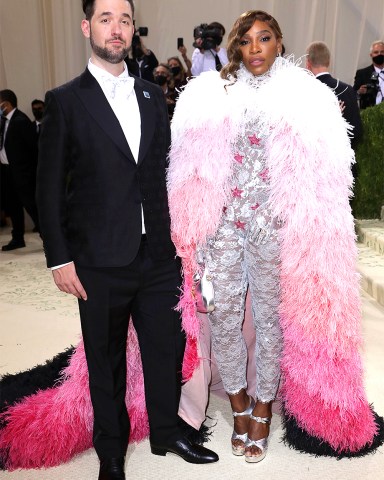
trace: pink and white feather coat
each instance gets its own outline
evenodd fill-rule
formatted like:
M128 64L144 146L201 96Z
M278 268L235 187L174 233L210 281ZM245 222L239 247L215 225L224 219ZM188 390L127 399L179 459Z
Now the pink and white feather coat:
M282 393L284 412L307 434L327 443L337 452L357 452L371 442L379 429L364 392L363 371L360 350L362 344L359 277L356 271L357 250L355 242L354 223L349 204L352 183L351 164L354 158L347 132L349 127L342 117L336 96L329 88L314 78L310 73L286 60L278 58L272 68L268 80L258 81L242 68L236 83L221 79L216 72L204 73L189 83L178 100L172 123L172 142L168 180L172 235L178 252L183 261L184 284L180 305L183 315L183 325L190 337L190 351L198 340L198 324L191 290L193 273L196 268L195 249L216 232L228 194L234 153L232 145L246 124L257 118L269 133L266 148L270 185L270 205L274 215L282 221L281 236L281 298L280 313L284 344L281 366L283 383ZM184 374L188 378L192 373L195 357L192 352Z

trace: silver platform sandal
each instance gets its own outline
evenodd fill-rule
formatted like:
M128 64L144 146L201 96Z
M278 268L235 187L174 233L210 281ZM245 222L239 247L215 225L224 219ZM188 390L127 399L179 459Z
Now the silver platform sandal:
M265 458L268 448L268 437L257 440L251 440L248 438L246 439L244 453L245 451L245 461L249 463L256 463L261 461ZM271 424L271 417L260 417L254 416L250 413L250 419L260 423ZM256 456L246 455L245 449L253 447L251 446L256 446L261 450L261 454Z
M243 434L238 434L233 430L231 441L232 449L232 453L237 456L243 456L245 452L245 447L248 436L247 432ZM255 400L250 396L250 404L248 408L242 412L236 412L232 411L233 417L246 416L250 417L255 406ZM242 444L235 446L232 442L235 440L241 440Z

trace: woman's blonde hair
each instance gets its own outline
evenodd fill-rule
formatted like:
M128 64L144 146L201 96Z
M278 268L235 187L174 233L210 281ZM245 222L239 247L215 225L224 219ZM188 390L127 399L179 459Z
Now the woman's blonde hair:
M236 73L240 66L242 60L242 56L240 48L240 40L256 21L260 21L269 25L277 39L281 39L283 36L278 22L269 14L260 10L251 10L242 14L235 22L229 34L227 48L228 64L223 67L220 74L222 78L227 79L231 76L236 78Z

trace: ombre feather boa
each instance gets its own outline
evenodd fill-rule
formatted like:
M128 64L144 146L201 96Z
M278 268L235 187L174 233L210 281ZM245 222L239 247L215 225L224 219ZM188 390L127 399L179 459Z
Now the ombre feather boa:
M189 378L195 365L194 345L199 340L198 324L192 291L192 275L196 269L195 252L216 231L230 191L230 181L235 152L233 147L236 137L242 133L246 125L255 120L267 134L266 153L270 184L270 206L274 215L282 221L281 236L281 297L280 314L284 343L281 365L283 382L282 395L286 424L293 421L299 433L329 446L336 455L359 452L372 445L379 428L364 392L362 363L359 350L362 344L359 277L356 271L357 250L355 242L354 224L349 205L352 183L351 164L355 161L348 136L348 126L342 117L337 99L330 89L305 70L282 58L278 58L269 72L261 77L254 77L241 66L237 79L224 80L215 72L204 73L189 83L178 99L172 123L172 142L168 180L172 235L178 252L183 261L184 285L179 306L182 312L184 329L189 333L190 361L184 375Z

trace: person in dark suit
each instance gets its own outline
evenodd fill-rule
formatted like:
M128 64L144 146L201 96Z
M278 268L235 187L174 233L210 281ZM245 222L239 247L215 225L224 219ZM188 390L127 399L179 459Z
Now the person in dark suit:
M357 70L356 73L353 88L356 90L360 97L360 108L363 109L377 104L382 102L384 97L384 41L379 40L372 43L370 50L370 56L372 59L372 63L370 66Z
M13 91L7 89L0 91L0 107L2 111L0 130L1 187L2 191L2 200L5 204L4 209L10 216L12 224L12 240L7 244L2 246L2 251L9 251L20 248L25 247L24 235L25 231L24 216L24 207L33 220L36 230L39 231L39 222L35 198L37 154L37 144L33 124L26 114L17 108L17 97Z
M184 336L181 331L180 316L174 309L178 300L180 279L180 263L170 236L170 223L165 176L170 135L167 110L163 93L158 86L129 75L124 61L134 32L132 0L83 0L84 19L81 25L84 36L90 39L92 51L88 66L83 74L66 84L46 93L45 112L40 136L37 196L41 219L41 227L48 267L53 268L53 277L59 289L78 297L82 330L89 373L89 383L94 415L93 443L100 460L99 480L124 479L124 461L129 437L130 423L125 405L126 379L126 347L128 323L131 317L137 332L142 358L147 409L149 417L151 452L159 456L171 451L191 463L207 463L219 460L217 455L204 447L189 443L179 426L178 409L180 393L180 374L184 348Z
M362 125L356 92L351 86L335 78L329 73L330 59L330 50L324 42L317 41L312 43L307 47L306 68L315 75L317 79L331 88L339 100L343 117L354 128L350 133L351 145L354 149L362 136Z
M41 124L41 123L44 113L45 105L44 101L38 99L34 99L31 103L32 112L34 117L34 125L36 133L37 139L39 136Z
M140 36L136 35L133 38L131 51L132 57L127 56L125 59L130 73L143 79L151 82L155 83L153 72L155 68L159 65L159 63L154 53L150 50L145 47Z

